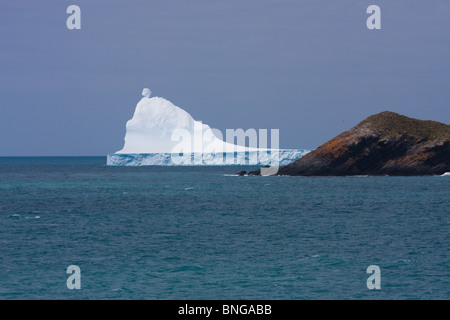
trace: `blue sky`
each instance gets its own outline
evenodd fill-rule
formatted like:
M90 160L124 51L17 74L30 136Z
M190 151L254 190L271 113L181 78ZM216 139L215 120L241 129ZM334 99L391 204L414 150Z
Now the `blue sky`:
M345 1L279 0L263 0L121 1L117 0L29 1L1 1L0 15L0 156L27 155L104 155L122 149L126 121L130 119L144 87L150 87L154 95L165 97L189 112L194 118L224 131L228 128L280 129L280 146L286 148L315 148L370 115L387 109L414 117L450 123L450 2L445 0L422 1L350 0ZM380 5L382 14L382 30L368 30L366 26L366 8L372 4ZM67 30L66 25L66 8L73 3L81 7L81 30Z

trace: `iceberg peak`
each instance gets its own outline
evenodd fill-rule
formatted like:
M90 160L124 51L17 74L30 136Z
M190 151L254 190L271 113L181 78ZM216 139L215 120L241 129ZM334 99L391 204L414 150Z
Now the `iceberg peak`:
M151 94L151 90L148 88L144 88L142 92L142 94L145 98L149 98Z

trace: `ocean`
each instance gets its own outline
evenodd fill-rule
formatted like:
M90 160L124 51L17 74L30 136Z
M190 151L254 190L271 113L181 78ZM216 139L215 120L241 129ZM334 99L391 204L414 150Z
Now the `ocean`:
M255 169L240 167L106 167L106 157L47 157L13 158L0 158L0 299L350 299L450 299L450 177L278 177L234 176L237 171ZM80 289L69 289L67 268L74 264L80 268ZM373 264L379 267L380 289L369 289L367 268Z

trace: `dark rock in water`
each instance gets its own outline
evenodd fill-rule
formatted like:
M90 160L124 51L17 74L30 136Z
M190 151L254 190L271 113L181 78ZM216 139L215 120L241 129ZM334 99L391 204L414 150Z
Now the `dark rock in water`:
M450 172L450 125L432 121L426 121L409 118L392 112L387 111L369 117L353 128L339 135L308 154L292 163L279 168L278 175L313 176L377 175L399 175L403 176L418 175L441 175L446 172Z
M254 171L250 171L248 174L249 176L252 175L261 175L261 171L262 170L258 169Z
M243 176L247 174L247 172L245 171L241 171L235 174L238 174L236 175Z
M249 176L252 175L260 176L261 174L261 169L258 169L254 171L250 171L248 174ZM268 168L271 166L267 165L262 168Z

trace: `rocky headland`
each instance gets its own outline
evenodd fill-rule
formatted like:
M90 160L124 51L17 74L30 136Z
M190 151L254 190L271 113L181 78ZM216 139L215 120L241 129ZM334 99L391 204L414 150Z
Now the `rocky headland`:
M441 175L450 171L450 125L434 121L427 121L410 118L393 112L386 111L367 118L351 129L342 133L296 161L279 168L277 175L308 176L331 176L372 175L410 176L417 175ZM260 175L260 169L249 174Z

